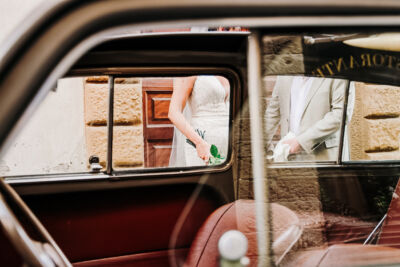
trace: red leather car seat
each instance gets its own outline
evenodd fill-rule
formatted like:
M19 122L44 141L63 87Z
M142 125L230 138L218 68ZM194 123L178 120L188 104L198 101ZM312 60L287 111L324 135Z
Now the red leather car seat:
M316 266L320 267L325 266L374 266L400 263L400 250L395 248L373 245L349 244L341 244L339 245L334 245L324 249L306 251L302 251L292 256L292 260L286 263L285 266L308 267Z
M229 230L239 230L248 238L248 251L247 256L250 260L250 266L257 266L257 238L255 210L255 202L252 200L239 200L232 203L227 204L219 208L210 215L198 232L193 242L184 266L189 267L195 266L197 267L201 266L208 267L219 266L218 241L222 234ZM275 254L279 256L285 253L286 249L294 243L300 234L295 232L295 236L290 236L292 232L288 231L294 226L299 226L299 220L294 212L284 206L277 204L271 204L270 209L273 215L274 234L273 239L279 241L274 247ZM285 236L281 235L285 232Z
M246 256L250 259L250 266L257 266L257 235L255 217L255 202L252 200L240 200L227 204L219 208L210 215L198 232L193 242L184 266L187 267L219 267L218 241L222 234L229 230L240 230L248 239L248 251ZM286 266L347 266L370 265L389 264L400 263L400 249L382 246L354 244L341 244L328 247L317 248L312 250L299 251L292 254L282 264ZM281 205L273 203L269 206L272 213L273 235L273 247L276 262L297 240L299 236L294 236L286 238L292 227L299 225L299 221L295 213L289 209Z

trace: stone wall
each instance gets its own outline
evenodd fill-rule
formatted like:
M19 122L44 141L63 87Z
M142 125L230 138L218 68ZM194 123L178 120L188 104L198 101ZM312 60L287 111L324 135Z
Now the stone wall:
M114 88L114 116L113 149L113 167L118 168L123 168L142 167L144 162L144 149L143 136L142 113L142 90L141 79L133 78L116 78ZM108 101L108 77L90 77L85 80L84 90L85 106L86 144L88 158L91 155L97 155L100 159L100 163L103 167L106 165L107 145L107 123Z
M400 155L399 147L400 141L400 87L383 85L379 85L356 82L354 85L354 107L352 116L349 125L350 160L400 160Z
M268 36L270 35L262 37L263 67L263 76L282 74L288 75L289 74L299 74L304 73L304 57L302 51L302 36Z

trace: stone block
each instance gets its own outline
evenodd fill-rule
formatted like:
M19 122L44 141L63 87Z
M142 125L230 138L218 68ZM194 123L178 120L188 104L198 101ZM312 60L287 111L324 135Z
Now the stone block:
M253 187L252 181L251 181L247 179L239 179L238 184L238 199L251 199L253 194L252 193L252 185Z
M240 140L243 141L251 141L251 130L250 119L246 118L240 120Z
M400 117L400 107L398 104L400 101L400 87L385 85L370 84L357 82L355 85L356 90L359 90L362 98L362 116L366 118L381 118Z
M139 84L137 85L141 84L142 79L140 78L135 78L130 77L126 78L117 78L114 80L116 84Z
M241 159L247 159L251 161L251 142L247 141L243 141L241 142L237 142L236 146L238 146L238 153L237 157Z
M366 156L365 155L365 150L362 145L363 141L363 134L361 130L360 130L365 119L362 114L362 100L361 91L360 87L355 87L353 110L352 114L351 119L348 126L348 135L350 155L350 160L364 160Z
M296 213L306 211L310 212L314 211L318 211L322 210L322 205L320 201L316 199L312 200L306 200L286 201L279 201L279 204L281 204L287 207Z
M239 179L239 195L243 196L238 198L254 199L254 183L252 178L248 178L250 179ZM267 191L268 186L267 185L267 181L265 178L263 181L265 191ZM268 196L269 194L268 192L265 192L265 196ZM268 202L269 200L269 198L265 200Z
M302 74L305 72L304 63L304 58L302 54L290 54L274 55L264 55L263 60L262 67L264 76L272 75L287 74Z
M302 37L300 36L264 36L262 39L263 53L266 54L301 54L302 52Z
M86 77L85 80L86 83L108 83L108 76L89 76L91 77ZM115 78L113 83L120 84L128 83L133 84L139 84L141 83L141 79L139 78Z
M116 83L114 89L114 124L127 125L132 125L141 123L142 119L142 91L140 83L128 83L129 79L125 79L119 83ZM85 83L85 121L86 125L106 125L108 108L108 83Z
M353 112L349 127L350 160L384 160L397 159L398 155L400 136L400 110L398 103L400 99L400 87L361 83L357 82L355 85L355 99Z
M320 197L320 188L319 183L317 179L302 178L286 178L282 177L277 179L270 179L270 185L269 189L271 200L275 202L283 201L287 201L296 202L297 200L312 201L319 201Z
M240 145L240 142L246 141L250 141L251 140L250 127L250 120L248 119L241 119L238 117L239 118L235 119L233 128L234 130L233 134L234 142L239 143L236 145Z
M251 157L247 157L249 158L242 158L236 159L240 162L238 162L239 166L239 177L242 179L248 179L253 178L252 169L252 162Z
M297 74L304 73L304 58L302 54L302 38L299 36L265 36L262 38L263 64L263 71L264 75L289 74Z
M367 153L365 153L365 159L368 160L378 161L381 160L400 160L400 151L396 150L398 151L383 152Z
M144 149L143 128L141 124L136 126L120 126L114 127L113 146L113 165L121 167L133 167L142 166L144 162Z
M87 152L88 160L90 156L94 155L98 156L100 160L100 164L104 167L106 166L107 156L107 127L88 127L87 125L86 130L86 140Z
M142 125L136 125L134 126L118 126L114 127L113 140L113 165L119 167L135 167L142 166L144 161L143 154L144 156L143 131ZM86 129L86 140L88 156L95 155L99 156L101 165L105 167L107 158L107 127L91 127L89 125Z
M86 77L85 80L86 83L108 83L108 76L89 76L91 77Z
M381 152L399 150L400 126L400 118L396 118L394 119L365 119L363 124L361 130L363 134L363 145L365 152Z

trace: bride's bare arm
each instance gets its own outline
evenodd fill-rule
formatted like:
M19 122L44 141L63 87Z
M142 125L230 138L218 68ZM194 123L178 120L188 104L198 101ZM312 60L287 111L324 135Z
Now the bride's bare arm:
M193 89L194 84L196 80L195 76L190 77L182 78L174 78L174 88L170 104L169 109L168 117L178 130L182 132L189 140L193 142L196 146L197 153L200 158L208 162L210 155L210 145L199 136L185 118L183 114L183 110L190 95Z

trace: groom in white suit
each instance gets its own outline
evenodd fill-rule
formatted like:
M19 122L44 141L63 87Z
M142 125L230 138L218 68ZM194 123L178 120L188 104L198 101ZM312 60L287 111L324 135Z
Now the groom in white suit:
M265 114L267 140L269 144L279 124L281 127L281 136L282 138L290 132L294 133L295 137L283 142L290 146L289 154L294 154L296 160L332 161L337 159L338 155L340 124L341 124L345 92L348 82L345 80L326 78L314 78L298 76L278 76L275 85L270 102Z

